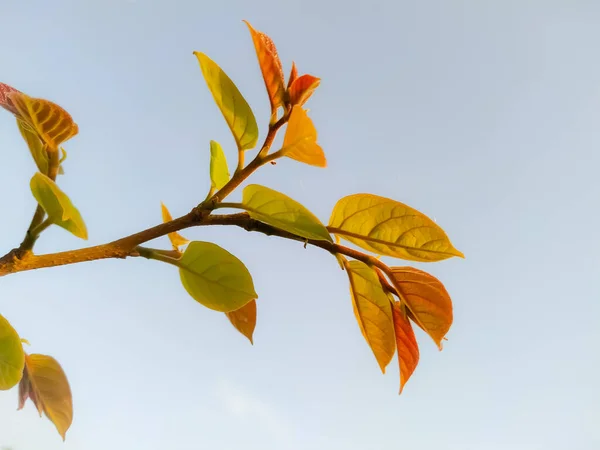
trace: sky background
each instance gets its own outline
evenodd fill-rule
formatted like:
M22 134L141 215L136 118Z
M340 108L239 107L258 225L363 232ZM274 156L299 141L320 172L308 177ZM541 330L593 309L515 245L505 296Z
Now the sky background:
M105 261L18 274L0 280L0 311L32 345L27 351L51 354L59 360L70 379L76 416L64 444L49 421L39 419L31 402L17 414L17 389L0 394L0 444L19 450L193 449L298 450L363 449L386 450L584 450L600 448L600 271L600 182L597 177L600 162L600 3L596 1L392 1L354 2L325 0L212 2L129 0L75 1L5 1L1 11L0 80L33 96L47 98L65 107L79 124L80 134L65 146L69 154L60 184L83 214L91 238L85 243L54 226L39 240L37 252L49 252L102 243L159 223L161 200L178 217L204 198L208 187L209 139L220 141L234 166L234 142L205 85L193 50L205 52L231 76L254 109L264 138L269 104L244 18L274 39L287 74L294 59L300 71L321 77L323 82L308 104L329 164L325 171L287 160L261 170L252 181L281 191L306 205L325 222L339 197L365 191L402 201L433 217L467 258L415 265L442 279L453 299L455 320L442 353L420 329L421 363L400 397L396 359L382 376L353 316L346 275L325 251L232 228L186 230L186 238L215 241L244 261L252 273L260 300L254 347L219 314L201 306L185 293L174 267L140 259ZM27 185L36 168L10 114L0 115L0 148L3 159L2 246L4 253L20 242L36 205Z

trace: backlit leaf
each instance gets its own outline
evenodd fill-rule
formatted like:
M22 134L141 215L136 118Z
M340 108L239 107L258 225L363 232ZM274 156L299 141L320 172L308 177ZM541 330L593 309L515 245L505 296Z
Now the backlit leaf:
M32 354L26 356L25 368L19 389L19 410L22 409L27 399L31 399L41 416L42 411L55 426L64 441L67 432L71 425L73 417L72 395L68 380L61 366L55 359L46 355Z
M226 315L234 327L241 333L249 339L253 345L253 333L256 325L257 313L257 308L256 301L253 300L237 310L226 313Z
M321 79L308 74L305 74L295 79L289 89L290 104L300 106L304 105L319 85Z
M255 117L250 107L247 102L233 82L221 68L216 63L203 53L198 52L194 52L199 62L203 75L217 105L221 111L235 139L239 150L245 150L255 148L258 138L258 128Z
M176 232L168 233L168 237L171 243L174 250L178 250L180 246L183 246L190 242L190 241L182 236ZM164 224L173 220L171 215L168 209L165 204L161 202L162 217Z
M273 111L283 104L284 90L284 78L282 66L275 46L270 37L265 34L254 29L249 22L244 21L248 27L251 34L262 74L269 97L271 105Z
M87 240L88 236L86 226L78 209L72 203L68 196L47 176L37 171L32 178L30 184L32 194L48 215L51 221L55 224L69 231L77 237Z
M22 377L25 357L20 337L13 327L4 317L0 315L0 390L8 390L18 384Z
M453 311L451 299L443 284L438 279L423 271L410 267L391 267L392 282L414 318L415 322L431 337L441 350L443 339L451 327L453 319Z
M289 89L294 81L298 78L298 73L297 68L294 61L292 61L292 66L288 80L287 88Z
M282 151L284 155L292 159L311 165L319 167L326 167L326 159L323 150L317 143L317 132L312 120L307 116L307 111L296 105L292 110L284 138Z
M0 83L0 106L13 114L18 114L17 110L12 103L10 99L8 94L15 92L21 92L16 89L4 83Z
M330 219L329 230L340 237L349 241L362 248L382 255L395 257L408 260L426 262L439 261L455 256L464 257L462 253L453 246L445 232L434 222L422 213L402 203L386 198L370 194L356 194L342 198L335 206Z
M211 155L210 162L210 175L212 188L219 190L230 180L230 175L225 155L219 143L211 139L210 144L210 151Z
M383 373L385 373L385 369L393 357L396 347L395 333L390 299L382 287L376 272L364 263L359 261L346 262L346 269L349 277L354 313L363 335L371 348Z
M17 124L20 132L27 144L31 154L40 172L47 175L49 170L49 158L43 144L38 135L27 123L20 119L17 119Z
M415 336L410 322L402 308L401 302L394 302L392 309L396 341L397 352L400 370L400 393L418 365L419 357L419 351Z
M252 184L243 189L243 199L242 204L252 218L268 224L280 229L308 239L326 240L332 242L332 238L325 227L318 218L302 205L289 197L279 192L263 186Z
M252 278L244 264L236 257L214 243L207 242L193 241L188 246L178 263L182 284L189 294L197 301L208 308L222 312L229 312L237 310L258 297L255 291Z

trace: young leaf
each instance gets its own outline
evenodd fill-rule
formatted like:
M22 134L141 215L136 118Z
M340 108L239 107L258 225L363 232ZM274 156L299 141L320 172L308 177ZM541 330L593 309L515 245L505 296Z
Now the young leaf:
M176 232L168 233L168 237L171 242L172 246L174 250L179 250L179 247L185 245L190 242L190 241L182 236ZM161 202L162 218L164 223L169 222L173 220L171 215L168 209L165 204Z
M31 190L35 198L45 211L53 223L69 231L77 237L87 240L88 236L86 226L77 208L71 202L68 196L47 176L37 171L32 178L30 184Z
M27 145L39 171L45 175L47 175L49 170L49 159L45 148L37 133L24 121L20 119L17 119L17 123L19 130Z
M240 333L247 337L253 345L253 333L256 325L257 313L257 308L256 301L253 300L237 310L225 313L232 324Z
M203 53L199 52L194 52L199 62L203 75L217 105L221 111L234 137L240 151L254 148L258 140L258 128L255 117L250 107L247 102L231 79L227 75L216 63Z
M225 155L219 143L211 139L210 144L210 151L211 155L210 164L210 169L211 187L216 190L221 189L230 179L230 175Z
M410 267L391 267L392 277L391 281L414 318L415 322L434 340L440 350L442 349L442 341L452 324L453 318L453 311L451 299L443 284L438 279L423 271Z
M303 106L320 84L320 79L309 74L305 74L295 79L295 80L291 85L288 92L291 105L296 105Z
M25 357L20 337L13 327L4 317L0 315L0 390L7 390L12 388L21 380L23 372Z
M324 240L332 242L332 238L325 227L315 215L314 215L302 205L289 197L279 192L263 186L252 184L243 189L243 199L242 204L252 218L283 230L308 239Z
M31 399L41 416L42 412L52 421L60 435L65 441L66 433L72 424L73 414L72 395L68 380L60 364L52 357L39 354L26 355L25 369L19 388L19 410L23 408L27 398Z
M17 117L27 122L47 145L53 150L57 150L59 145L76 135L78 132L78 127L68 112L58 105L47 100L29 97L29 96L20 92L10 92L7 96L17 112Z
M382 255L395 257L408 260L424 262L440 261L454 256L465 257L462 253L453 246L445 232L434 222L422 213L406 205L387 198L369 194L356 194L342 198L335 206L330 219L329 230L333 233L345 239L366 250Z
M243 263L233 255L214 243L207 242L193 241L188 246L178 263L182 284L189 294L197 301L208 308L222 312L229 312L237 310L258 297L255 291L252 277Z
M354 313L363 335L372 350L383 373L385 373L385 369L393 357L396 347L395 334L392 313L392 306L388 296L382 287L376 272L364 263L359 261L344 262L350 281L350 287Z
M317 143L317 132L312 120L307 116L307 111L296 105L292 110L284 138L282 153L289 158L311 165L319 167L326 167L326 159L323 150Z
M418 364L419 358L419 348L412 327L400 302L394 302L392 308L398 358L400 370L400 389L399 393L401 394L404 386L411 376Z
M270 37L265 34L254 29L249 22L244 20L250 31L265 84L269 97L272 111L275 111L279 106L283 105L285 88L284 87L284 78L282 66L275 46Z
M17 116L18 112L12 103L8 95L13 92L21 92L14 88L4 83L0 83L0 106Z
M294 81L298 78L298 73L297 68L295 64L296 63L292 61L292 66L288 80L287 89L289 89Z

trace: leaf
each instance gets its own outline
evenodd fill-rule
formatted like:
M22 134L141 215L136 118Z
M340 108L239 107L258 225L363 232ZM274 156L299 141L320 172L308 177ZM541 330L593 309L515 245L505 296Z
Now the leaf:
M16 89L4 83L0 83L0 106L13 114L18 114L18 112L12 103L9 97L9 94L15 92L21 92Z
M219 190L230 180L230 175L225 155L219 143L211 139L210 144L210 151L211 155L210 164L210 175L212 188Z
M465 257L462 253L454 248L447 235L436 223L420 212L402 203L386 198L370 194L355 194L343 198L336 203L330 219L329 231L364 249L383 255L409 260L424 262L440 261L454 256Z
M27 399L31 399L41 416L42 411L55 426L64 441L66 434L72 423L73 415L72 395L68 380L60 364L50 356L38 354L26 355L25 370L19 388L19 410L22 409Z
M77 237L87 240L88 236L87 229L78 209L72 203L68 196L47 176L37 171L31 179L30 186L34 197L46 212L53 223L69 231Z
M452 325L453 319L453 311L451 299L443 284L438 279L423 271L410 267L391 267L391 281L414 318L415 322L434 340L440 350L442 349L442 341Z
M250 107L234 83L220 67L206 55L200 52L194 52L199 62L203 75L217 105L221 111L234 137L240 151L254 148L258 140L258 128L255 117Z
M394 326L390 299L382 287L376 272L364 263L359 261L344 262L350 281L350 287L354 313L363 335L372 350L383 373L386 367L392 359L396 349Z
M58 105L47 100L37 98L33 98L23 93L17 91L9 93L8 97L12 103L17 112L17 117L21 119L31 126L43 141L53 150L57 150L59 145L76 135L78 132L78 127L68 112Z
M275 46L271 38L265 34L254 29L249 22L244 20L250 31L265 84L268 93L272 111L274 111L284 103L284 92L285 94L283 69Z
M171 242L172 246L174 250L179 250L179 247L185 245L190 242L190 241L182 236L176 232L168 233L168 237ZM173 220L171 215L168 209L165 204L161 202L162 218L164 223L169 222Z
M232 324L238 331L248 338L252 345L253 343L253 333L256 325L257 313L257 308L256 301L253 300L237 310L225 313Z
M15 386L22 378L25 356L19 335L9 322L0 314L0 390L8 390Z
M289 96L291 105L296 105L301 106L305 104L307 100L311 97L313 93L320 84L320 79L309 74L305 74L295 79L289 89Z
M404 386L411 376L418 365L419 357L419 348L410 322L400 302L394 302L392 308L398 358L400 370L400 389L399 393L401 394Z
M289 89L294 81L298 78L298 73L297 68L295 64L296 63L292 61L292 66L288 80L287 89Z
M193 241L187 247L182 257L178 262L182 284L189 294L197 301L208 308L222 312L229 312L237 310L258 297L255 291L252 277L243 263L233 255L214 243L207 242Z
M302 205L289 197L279 192L263 186L252 184L243 189L243 199L242 204L252 218L301 237L308 239L324 240L332 242L332 238L324 225L320 222L318 218Z
M26 122L21 119L17 119L17 123L19 130L27 145L39 171L45 175L47 175L49 170L49 159L45 148L37 133Z
M292 110L284 138L282 153L289 158L311 165L319 167L327 167L326 159L323 150L317 143L317 132L312 121L307 115L307 111L296 105Z

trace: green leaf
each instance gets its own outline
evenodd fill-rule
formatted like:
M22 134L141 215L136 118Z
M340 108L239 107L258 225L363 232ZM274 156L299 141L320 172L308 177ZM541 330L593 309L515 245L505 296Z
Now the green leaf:
M0 390L8 390L15 386L22 378L25 360L25 356L20 338L17 332L5 318L0 315Z
M254 184L255 185L248 185L243 191L243 199L242 204L245 210L247 210L251 217L257 220L268 224L280 229L308 239L324 240L332 242L332 238L327 230L320 220L301 204L281 193L266 187Z
M230 180L230 175L225 155L219 143L211 139L210 144L211 159L210 160L210 175L212 188L219 190Z
M18 128L23 138L26 142L33 158L39 171L44 174L48 174L49 168L49 159L42 142L35 131L24 121L20 119L17 119Z
M239 151L255 148L258 139L258 128L255 117L249 105L236 86L223 70L212 60L207 56L200 52L194 52L199 62L203 75L217 105L221 111L236 141Z
M176 263L180 269L180 276L182 284L189 294L197 301L208 308L222 312L229 312L237 310L258 297L255 291L252 277L243 263L232 254L215 244L208 242L193 241L189 244L180 260Z
M51 221L55 224L69 231L77 237L87 240L88 236L86 226L77 208L71 202L68 196L47 176L38 171L32 178L30 184L32 194L48 215Z
M408 260L424 262L440 261L454 256L465 257L462 253L453 246L445 232L433 221L422 213L402 203L386 198L370 194L355 194L340 199L335 206L331 216L328 230L334 234L353 243L362 248L382 255L395 257Z

